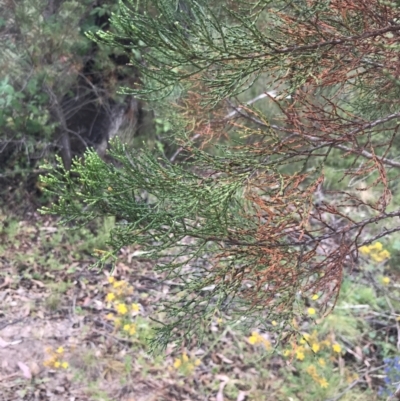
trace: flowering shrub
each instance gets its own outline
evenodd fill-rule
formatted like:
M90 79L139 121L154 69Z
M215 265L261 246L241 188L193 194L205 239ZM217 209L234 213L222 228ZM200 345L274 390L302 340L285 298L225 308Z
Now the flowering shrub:
M131 336L136 335L136 325L134 321L135 316L137 316L140 310L140 304L127 302L130 296L133 294L134 290L132 286L127 282L123 280L118 281L113 277L109 277L108 281L110 286L109 291L105 298L107 305L115 309L117 316L110 312L107 316L107 320L113 320L116 330L120 329L124 335Z
M391 257L391 255L389 251L385 249L383 249L383 245L379 242L375 242L375 243L368 246L363 246L359 248L361 254L362 254L369 257L372 261L379 263L383 262ZM386 286L389 285L390 281L391 281L390 277L384 276L382 276L380 280L382 285Z
M304 333L298 344L296 343L292 343L291 347L284 350L283 355L290 361L294 361L294 365L299 372L304 371L307 377L317 384L320 389L326 389L330 386L331 374L334 363L336 362L342 351L340 344L333 342L328 338L321 340L318 339L318 335L315 330L312 334Z

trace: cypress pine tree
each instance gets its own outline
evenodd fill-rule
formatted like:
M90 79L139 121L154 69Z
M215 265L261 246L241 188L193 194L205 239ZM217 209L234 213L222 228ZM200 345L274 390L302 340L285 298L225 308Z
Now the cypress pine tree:
M324 293L326 302L337 297L344 270L357 262L359 248L400 229L393 218L400 215L400 210L391 205L392 194L396 194L394 182L400 163L395 158L398 145L399 95L399 66L398 62L400 19L397 2L350 0L247 1L169 0L126 0L120 2L120 12L112 17L114 31L91 34L91 38L125 50L133 66L141 72L142 84L122 91L147 100L170 125L177 151L167 158L163 152L131 151L116 140L111 152L116 164L106 164L92 151L87 152L84 162L76 160L71 171L58 170L44 178L49 190L60 195L59 203L46 212L63 215L65 222L86 223L99 216L116 215L120 222L110 235L111 252L102 258L116 256L120 248L132 244L141 245L144 256L157 260L157 268L184 287L163 306L169 317L168 322L158 328L154 345L163 345L178 337L174 328L184 329L182 339L201 329L216 312L226 310L245 326L263 325L281 332L294 332L293 317L305 314L304 299L318 292ZM338 158L344 159L341 171L337 172ZM364 195L373 189L375 196L368 200ZM272 328L270 321L282 322Z

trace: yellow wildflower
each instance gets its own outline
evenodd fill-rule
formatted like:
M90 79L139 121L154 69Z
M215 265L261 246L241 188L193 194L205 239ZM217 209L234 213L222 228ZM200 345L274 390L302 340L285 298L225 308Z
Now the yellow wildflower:
M319 358L318 360L318 364L323 367L326 366L326 363L324 359L323 358Z
M308 314L311 315L315 315L316 314L316 310L313 308L308 308Z
M321 387L322 388L326 388L330 385L329 384L325 378L321 378L319 379L319 383Z
M287 357L291 354L291 351L287 349L287 350L284 351L283 354L286 358Z
M383 251L379 252L379 256L380 256L385 259L390 258L390 256L391 256L389 251L387 250L381 250Z
M341 351L341 347L340 345L336 343L337 344L333 344L332 347L333 351L337 353L340 353Z
M189 358L186 353L183 353L182 356L182 360L185 364L186 363L189 361Z
M113 302L111 301L115 300L115 294L113 293L108 293L106 297L106 302Z
M368 246L363 246L359 248L360 252L365 255L369 254L371 250L370 249Z
M133 324L131 324L129 332L129 335L134 335L136 332L136 326Z
M113 320L114 318L114 314L113 313L109 313L106 315L106 319L109 320Z
M248 342L253 345L261 343L264 345L267 350L270 350L271 348L271 343L261 335L260 334L256 332L252 332L252 335L248 338Z
M251 336L248 338L248 342L253 345L257 344L259 341L259 334L255 332L253 332Z
M384 248L383 247L382 243L378 242L377 242L374 244L369 246L369 249L372 250L380 251Z
M276 321L272 321L271 323L273 326L277 326L278 323Z
M270 341L266 340L267 339L262 338L262 342L264 346L266 349L267 350L271 350L271 345Z
M200 359L196 359L194 362L195 367L196 366L199 366L201 364L201 360Z
M309 365L311 366L308 366L306 370L308 374L309 374L313 377L317 377L318 376L316 368L314 365Z
M257 342L257 338L254 336L250 336L248 339L248 341L251 345L255 345Z
M390 282L391 281L390 277L385 276L385 277L382 278L382 282L384 285L388 285Z
M312 344L312 348L311 346L313 352L316 353L320 350L320 345L317 343Z
M381 256L379 255L381 254L375 254L375 253L371 255L371 258L375 261L379 263L385 260L385 258Z
M68 362L65 361L61 363L61 367L64 369L67 369L69 366Z
M130 328L130 324L125 324L123 327L123 331L125 331L129 332L131 327Z
M113 286L114 288L118 288L124 286L126 283L122 280L118 281L114 281L113 283Z
M56 353L59 354L63 354L64 352L64 348L63 347L59 347L58 349L57 347Z
M62 365L61 364L59 361L55 361L54 363L54 367L57 368L58 368Z
M117 309L118 314L123 315L125 315L128 311L127 306L125 304L121 303L116 306L116 311Z
M311 365L307 367L306 372L311 376L313 380L320 384L321 387L323 388L327 388L329 384L325 378L318 375L317 368L313 365Z
M312 300L316 300L320 297L319 296L318 294L314 294L311 298Z
M182 362L180 358L177 358L175 359L173 364L174 368L178 369L182 364Z
M133 303L131 306L132 311L135 312L139 312L140 310L140 308L139 304L137 304Z
M43 364L43 365L47 367L51 367L55 365L54 364L57 360L57 356L55 356L49 359L44 361Z
M296 359L300 360L304 360L305 356L304 352L302 351L297 350L296 353Z
M108 277L108 281L111 285L112 284L115 282L115 278L113 276L109 276L111 277Z

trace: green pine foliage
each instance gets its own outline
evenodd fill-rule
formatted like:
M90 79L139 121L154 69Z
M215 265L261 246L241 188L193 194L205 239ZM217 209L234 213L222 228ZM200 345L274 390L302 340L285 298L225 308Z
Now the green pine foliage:
M52 194L59 196L59 203L44 211L63 216L65 224L71 222L84 225L99 216L116 216L119 224L111 231L109 244L112 250L104 253L100 263L117 258L119 249L128 245L141 245L141 256L158 261L157 270L167 273L168 278L183 286L163 309L172 319L169 324L160 327L154 345L166 345L174 334L174 327L183 328L186 338L206 327L205 323L221 310L229 309L236 320L246 316L243 326L249 327L285 317L285 321L289 322L292 316L297 287L288 282L282 297L274 302L277 308L266 313L262 305L263 299L273 296L273 291L259 294L260 305L254 305L254 299L247 297L254 290L243 285L244 273L252 268L254 273L248 272L248 281L261 280L256 271L264 272L260 257L266 257L257 247L258 220L254 218L257 214L255 207L243 197L249 170L253 171L261 166L259 162L244 155L226 152L225 158L211 158L208 153L195 150L196 158L189 164L174 164L158 155L143 151L133 152L127 150L126 146L116 141L110 154L117 164L106 164L93 150L85 153L85 161L75 160L70 172L62 169L43 178L44 184ZM210 161L215 161L222 171L215 177L193 172L194 168L203 170L211 166ZM282 268L289 270L295 268L293 261L281 259ZM265 245L277 247L285 244L285 237ZM279 185L270 191L271 195L285 189ZM287 217L278 217L276 224L284 224ZM276 173L276 180L283 185L283 177Z

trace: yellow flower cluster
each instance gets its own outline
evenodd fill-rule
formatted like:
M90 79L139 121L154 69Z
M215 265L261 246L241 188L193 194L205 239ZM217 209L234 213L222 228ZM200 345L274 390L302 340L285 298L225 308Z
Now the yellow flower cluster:
M180 357L175 359L173 363L173 367L178 370L182 372L187 374L192 373L195 368L201 364L201 359L191 358L186 354L188 353L183 353Z
M299 342L301 344L293 344L291 350L287 349L282 353L286 357L293 357L298 361L306 363L306 364L312 362L305 370L308 375L323 388L327 388L329 384L323 374L318 372L318 369L323 370L327 367L327 360L330 363L335 360L334 354L340 354L342 351L340 344L331 341L327 338L321 341L318 338L318 334L315 330L312 334L306 333L302 334L302 337ZM318 355L317 363L315 365L316 355L317 353Z
M126 315L128 312L128 308L126 304L122 303L119 303L115 305L117 312L120 315Z
M321 351L327 351L340 354L342 350L340 345L337 343L332 343L327 339L318 342L317 333L313 332L312 334L304 333L301 338L299 342L301 345L293 345L293 351L287 349L282 354L287 357L294 354L297 360L301 361L305 359L307 353L310 354L316 354Z
M383 247L382 243L378 242L375 243L367 246L363 246L359 248L360 252L364 255L368 255L374 261L379 263L385 261L385 260L390 258L390 252L387 250L383 249Z
M309 365L306 370L307 373L311 376L314 381L318 383L321 387L322 388L326 388L330 385L329 384L326 379L318 374L317 369L315 366L316 365Z
M130 335L134 335L136 332L136 325L134 324L125 324L123 327L123 331L127 332Z
M251 345L255 345L262 344L266 349L267 350L271 350L271 343L261 335L257 332L254 331L248 339L248 341Z
M117 314L116 316L110 312L106 317L107 319L114 321L115 327L116 329L121 328L124 333L130 335L136 334L136 326L132 321L132 316L137 315L140 310L140 305L136 303L132 303L130 304L126 303L126 298L133 294L133 287L127 282L123 280L118 281L113 277L109 277L108 281L110 285L110 289L105 298L106 303L114 307Z
M50 354L49 355L49 358L44 361L43 364L45 367L54 368L60 368L67 369L69 366L68 362L64 360L63 361L64 349L65 348L61 347L57 348L55 351L50 347L46 349L46 353Z
M111 291L110 291L116 298L130 296L133 292L133 287L127 282L123 280L117 280L113 277L112 276L108 278L108 281L111 286Z

